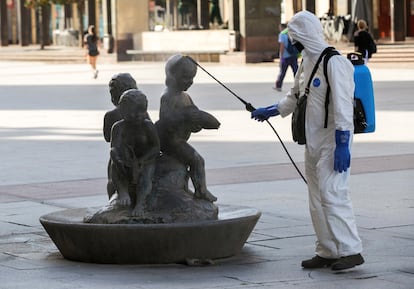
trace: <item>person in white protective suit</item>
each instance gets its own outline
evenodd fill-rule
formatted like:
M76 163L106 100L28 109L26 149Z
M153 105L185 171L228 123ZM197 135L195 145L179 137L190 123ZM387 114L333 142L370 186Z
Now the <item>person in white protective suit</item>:
M310 213L317 240L315 252L316 256L308 260L302 261L302 268L316 268L329 267L333 270L340 270L352 268L365 262L361 255L362 245L357 230L352 204L350 199L348 182L350 174L350 154L353 135L353 95L354 91L353 66L345 57L338 55L330 58L327 68L327 72L331 90L328 112L328 121L326 129L324 125L325 111L325 101L327 85L323 70L323 61L319 66L311 83L307 101L305 124L306 145L305 150L305 166L308 188ZM295 95L303 95L306 84L317 61L322 52L329 46L324 39L321 23L315 15L307 11L301 11L293 16L288 25L288 34L294 44L302 53L303 61L295 77L294 86L289 93L276 104L266 107L259 108L252 112L252 118L262 122L272 116L280 115L285 117L294 111L297 101Z

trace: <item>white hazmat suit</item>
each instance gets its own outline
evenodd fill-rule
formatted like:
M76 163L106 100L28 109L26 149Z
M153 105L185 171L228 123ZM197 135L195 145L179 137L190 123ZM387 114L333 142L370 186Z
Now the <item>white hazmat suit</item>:
M349 149L351 149L353 130L353 95L354 89L353 66L349 60L341 56L332 56L328 62L327 73L331 89L330 101L328 109L328 126L324 129L325 111L325 103L327 84L323 71L323 60L311 83L307 102L305 131L306 135L305 162L307 180L308 184L310 213L317 239L316 244L316 254L322 258L335 259L361 253L362 245L357 230L351 201L349 195L348 179L350 174L350 169L340 173L334 170L335 134L337 130L350 132ZM296 14L288 23L288 33L290 38L300 43L305 47L302 51L303 61L295 79L294 88L278 103L277 108L283 118L292 113L296 105L296 94L302 95L313 68L323 50L329 46L324 39L322 28L318 18L310 12L303 11Z

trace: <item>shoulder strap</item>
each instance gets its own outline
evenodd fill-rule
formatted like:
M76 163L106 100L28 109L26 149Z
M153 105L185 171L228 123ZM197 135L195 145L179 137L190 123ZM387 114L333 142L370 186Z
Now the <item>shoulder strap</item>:
M315 74L319 67L319 65L321 61L325 54L327 54L331 49L335 49L332 47L328 47L324 49L324 50L319 57L313 69L309 79L307 85L305 89L305 95L308 95L310 87L310 85Z
M328 118L328 110L330 99L329 101L330 90L330 86L327 72L327 68L328 62L331 57L335 55L340 55L340 53L333 47L328 47L327 49L326 55L324 59L324 63L323 68L324 73L327 84L326 96L325 101L325 111L324 128L327 128Z

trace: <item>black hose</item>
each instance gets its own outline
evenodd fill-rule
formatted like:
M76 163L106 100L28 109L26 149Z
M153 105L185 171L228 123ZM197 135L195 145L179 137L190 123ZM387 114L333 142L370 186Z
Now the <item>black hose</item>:
M247 111L251 112L255 110L255 108L249 103L242 98L240 97L224 84L216 78L211 74L203 67L200 64L190 57L187 56L188 58L208 75L223 87L240 101L244 104ZM269 121L270 120L266 120L267 123L271 128L277 137L290 160L293 165L300 176L305 183L306 184L308 183L300 170L294 161L282 140L274 127Z
M293 165L300 176L305 183L306 184L307 184L307 180L306 179L294 161L287 149L284 143L277 132L273 125L268 121L270 120L266 120L266 121L273 131L279 140L282 146L290 160L292 164Z

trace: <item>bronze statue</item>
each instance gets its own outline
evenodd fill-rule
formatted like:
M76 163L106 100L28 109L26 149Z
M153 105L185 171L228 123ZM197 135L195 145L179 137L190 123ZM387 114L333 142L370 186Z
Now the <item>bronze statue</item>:
M179 55L174 55L167 61L165 70L166 74L166 89L161 98L159 116L159 120L156 124L160 140L161 152L175 158L188 167L190 176L195 189L194 195L196 198L203 199L213 202L218 199L207 190L206 183L204 161L202 157L187 141L192 133L198 132L202 129L218 129L220 125L219 121L214 117L206 112L199 110L192 100L187 91L193 83L197 70L197 66L192 60L185 56Z
M137 89L137 85L135 80L130 73L120 73L113 75L109 83L109 90L111 97L111 101L115 107L114 109L109 111L105 113L103 127L103 132L104 138L106 142L110 142L111 136L111 131L113 124L122 119L122 117L119 108L119 100L123 92L129 89ZM113 185L112 180L110 166L111 168L111 160L109 160L108 167L108 176L107 191L109 199L110 199L116 191ZM147 113L147 118L150 119L149 115Z
M154 125L147 114L147 97L137 89L131 89L124 91L118 102L117 97L125 87L122 82L127 80L134 85L133 78L125 74L114 76L110 83L112 100L116 108L105 115L104 126L104 135L111 131L109 139L111 143L110 161L108 176L108 194L111 193L109 203L95 214L85 217L85 222L100 223L157 223L188 222L196 220L215 220L218 215L218 207L213 203L218 199L207 189L204 162L200 154L187 142L191 134L204 129L218 129L220 125L219 121L209 113L199 110L186 91L192 85L197 69L196 63L190 58L180 55L174 55L166 62L166 89L161 98L159 119ZM187 186L190 177L196 191L191 191Z
M137 85L135 79L128 73L120 73L114 75L109 82L109 90L111 97L111 101L115 107L113 110L106 112L104 117L103 132L106 142L110 142L111 130L114 123L122 119L119 109L119 100L123 92L129 89L137 89Z
M147 117L147 98L142 92L136 89L131 89L124 92L119 101L119 110L123 119L118 121L112 126L111 139L111 173L113 185L118 193L118 197L116 203L122 206L133 206L132 216L142 216L144 213L145 202L152 189L152 181L155 165L155 161L159 155L160 147L156 129L154 124Z

